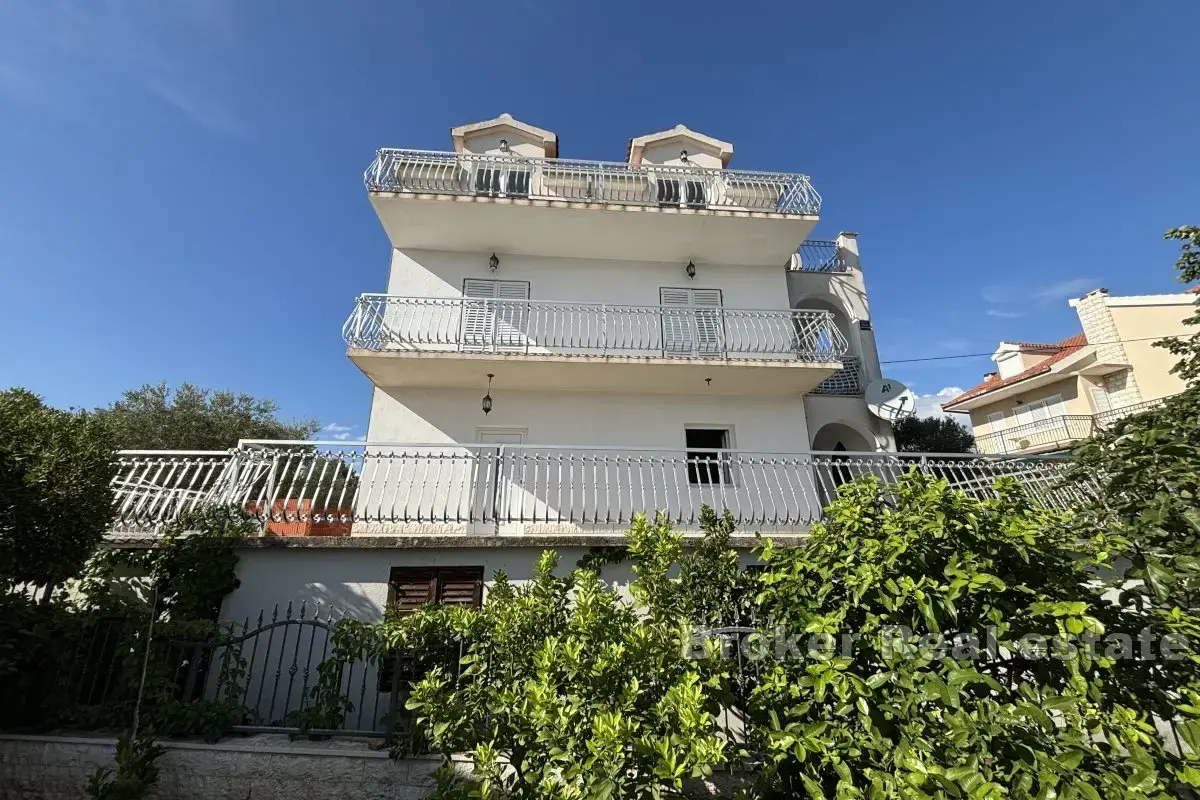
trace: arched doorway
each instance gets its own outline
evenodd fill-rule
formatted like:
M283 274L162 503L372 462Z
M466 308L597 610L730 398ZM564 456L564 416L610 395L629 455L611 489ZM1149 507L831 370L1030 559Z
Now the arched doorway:
M812 450L828 454L815 456L815 477L822 506L828 505L836 495L838 487L871 470L867 465L855 462L857 457L853 454L874 452L875 448L862 433L844 423L828 423L820 428L812 439Z

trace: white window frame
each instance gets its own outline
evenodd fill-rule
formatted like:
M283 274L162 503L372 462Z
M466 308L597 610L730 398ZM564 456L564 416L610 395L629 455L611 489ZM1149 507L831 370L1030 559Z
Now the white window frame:
M1093 407L1096 414L1102 414L1112 410L1111 400L1106 389L1098 386L1090 386L1090 395ZM1098 398L1102 398L1102 402L1098 402Z
M687 483L690 487L697 488L713 486L736 486L733 454L736 450L735 428L732 424L712 423L685 423L683 440L685 457ZM730 452L721 454L716 461L715 469L717 480L702 481L698 479L702 468L711 475L714 467L703 466L698 462L694 465L687 459L688 447L686 433L690 430L723 431L725 439L725 447L720 449ZM695 481L691 480L693 468L697 477Z

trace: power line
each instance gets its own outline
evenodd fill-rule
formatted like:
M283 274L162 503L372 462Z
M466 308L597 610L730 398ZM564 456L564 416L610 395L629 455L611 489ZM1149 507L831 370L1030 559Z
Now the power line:
M989 357L993 355L995 351L990 352L961 354L901 359L881 360L880 364L892 364L922 362L970 358ZM1097 342L1089 342L1085 345L1079 346L1096 346L1144 341L1159 341L1172 335L1164 333L1163 335ZM1064 346L1058 349L1066 349Z

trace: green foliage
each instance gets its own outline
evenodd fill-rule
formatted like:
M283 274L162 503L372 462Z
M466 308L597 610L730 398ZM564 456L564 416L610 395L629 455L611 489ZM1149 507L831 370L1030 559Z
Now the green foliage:
M893 428L898 450L902 452L937 453L971 453L975 443L973 433L960 422L952 418L931 416L922 418L911 416L893 423Z
M1181 254L1175 265L1179 274L1178 278L1181 283L1192 283L1200 280L1200 227L1192 226L1185 226L1167 230L1164 238L1181 241ZM1173 337L1154 344L1162 347L1181 358L1172 371L1185 381L1194 382L1200 379L1200 340L1195 335L1185 338ZM1196 325L1200 323L1200 309L1189 319L1188 324Z
M94 415L48 408L37 396L21 388L0 392L0 591L20 583L51 586L75 574L103 537L115 512L110 484L114 473L112 441Z
M115 755L116 769L115 773L107 768L99 768L90 776L85 788L85 797L89 800L141 800L149 795L159 777L158 759L167 751L157 743L151 733L143 733L135 738L127 731L119 737Z
M240 439L309 439L320 427L315 420L286 423L276 419L277 405L271 400L225 391L215 391L184 383L174 393L164 382L156 385L150 384L125 392L123 398L107 408L97 409L95 413L110 429L117 446L124 449L175 449L222 450L234 447Z
M889 488L870 478L842 487L825 523L814 526L809 547L787 550L765 546L760 612L770 620L761 633L765 638L776 630L802 635L800 653L766 647L752 701L753 741L766 756L759 791L768 796L827 798L1102 798L1160 797L1185 768L1165 755L1137 695L1161 675L1151 663L1121 672L1115 659L1087 644L1091 636L1146 627L1161 635L1154 619L1106 602L1094 580L1096 570L1111 567L1104 539L1081 543L1065 520L1031 505L1015 483L1001 481L996 499L980 501L949 489L946 483L913 471ZM812 634L856 634L855 642L807 640ZM995 645L986 647L988 625Z
M467 642L461 675L437 666L413 687L409 702L436 751L468 753L474 767L476 783L468 787L444 780L440 796L555 798L657 797L664 788L679 788L685 779L707 775L726 758L708 691L721 678L716 660L687 658L690 630L678 613L690 602L669 574L681 557L681 539L662 518L653 524L639 516L628 535L637 578L631 586L637 605L610 592L592 571L576 570L567 579L554 576L558 558L549 551L539 560L532 583L515 587L500 577L482 609L453 608L421 611L385 625L385 645L391 647L431 633L443 641L458 639ZM437 615L430 627L427 615Z
M214 508L188 515L166 531L158 546L144 550L104 549L98 552L62 602L38 605L18 592L0 596L0 727L115 729L131 725L139 686L143 693L142 718L162 735L199 735L214 741L246 715L240 703L246 667L238 648L222 646L233 631L220 628L215 621L223 596L237 587L235 543L253 526L236 511ZM219 671L214 701L200 698L200 673L196 672L191 694L186 677L194 666Z

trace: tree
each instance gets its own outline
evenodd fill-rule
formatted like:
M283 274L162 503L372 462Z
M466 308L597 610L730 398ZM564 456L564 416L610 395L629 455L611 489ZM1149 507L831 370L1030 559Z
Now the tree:
M892 423L898 450L902 452L943 453L971 453L975 443L974 436L968 428L953 418L932 416L921 418L913 416Z
M278 408L274 401L228 391L215 391L184 383L173 393L164 381L158 385L147 384L138 389L125 391L122 399L105 408L97 409L95 415L110 427L116 446L121 449L225 450L236 446L240 439L309 439L320 427L314 419L288 423L276 419Z
M999 482L995 499L977 500L949 488L946 482L913 471L890 487L871 477L843 487L825 522L814 526L806 548L764 548L759 613L766 642L751 703L753 743L765 756L758 791L768 797L849 798L1077 798L1081 799L1166 797L1177 780L1196 786L1200 772L1164 748L1150 721L1146 698L1189 686L1160 668L1166 649L1145 660L1127 635L1145 630L1153 642L1161 642L1169 627L1135 606L1123 606L1094 585L1094 574L1113 568L1105 538L1082 542L1069 520L1034 506L1010 478ZM798 635L801 650L768 646L780 636ZM1192 649L1178 662L1184 675L1196 673Z
M110 483L114 474L112 441L105 426L92 414L48 408L39 397L22 388L0 392L0 584L30 583L48 587L75 575L101 540L115 512Z
M685 586L668 575L680 562L682 538L663 520L652 523L639 516L628 536L636 577L630 588L636 603L617 595L593 571L578 569L565 579L555 577L556 554L544 553L528 586L515 586L498 577L482 609L432 608L393 621L384 630L389 646L407 645L433 623L441 629L451 627L469 643L462 675L437 667L413 687L409 707L417 712L434 748L444 753L467 752L473 762L475 786L445 786L440 797L601 798L658 798L666 787L678 790L686 779L706 776L725 759L726 742L720 737L709 694L717 676L710 669L715 660L689 658L687 617L692 607Z

